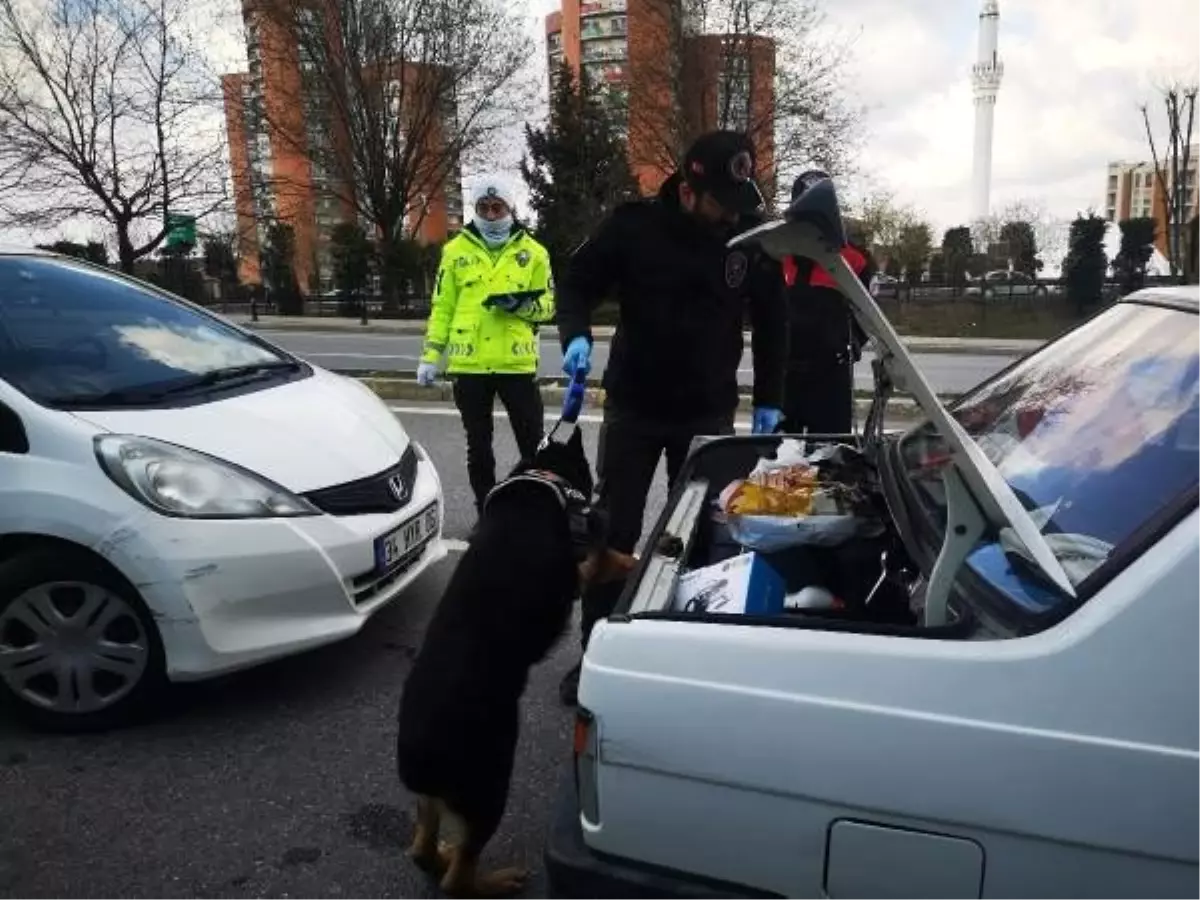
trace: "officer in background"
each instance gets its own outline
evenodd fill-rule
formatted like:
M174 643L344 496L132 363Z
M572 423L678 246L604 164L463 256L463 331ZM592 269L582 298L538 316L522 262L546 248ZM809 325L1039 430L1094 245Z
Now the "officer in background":
M789 257L784 261L783 268L787 291L790 340L785 386L783 431L794 434L803 433L837 435L849 434L853 429L854 366L861 359L863 346L867 339L830 273L810 260ZM868 287L876 268L868 251L856 237L854 224L847 220L848 244L842 251L843 258ZM793 202L813 184L830 176L815 169L796 178L792 192Z
M609 516L608 544L618 551L632 553L641 535L646 497L661 456L666 455L668 480L674 484L694 436L732 433L739 397L738 372L743 352L743 329L747 309L752 326L754 432L773 433L780 421L787 332L782 279L778 264L756 250L726 247L731 237L759 223L763 199L755 181L755 150L746 135L722 130L701 136L686 153L681 169L665 182L656 198L619 206L570 260L559 298L559 328L567 374L591 370L591 312L606 298L619 302L620 316L603 381L606 397L597 463L599 502ZM594 623L611 613L623 587L619 583L589 590L582 599L582 639L585 647ZM564 680L560 692L565 703L575 703L578 666Z
M555 300L548 252L514 218L513 195L505 180L492 175L479 180L472 194L473 220L443 248L421 362L416 375L420 385L433 385L444 356L466 435L468 476L478 511L496 481L493 447L493 406L498 395L505 408L522 458L532 458L543 435L543 406L536 376L539 362L538 325L554 320Z

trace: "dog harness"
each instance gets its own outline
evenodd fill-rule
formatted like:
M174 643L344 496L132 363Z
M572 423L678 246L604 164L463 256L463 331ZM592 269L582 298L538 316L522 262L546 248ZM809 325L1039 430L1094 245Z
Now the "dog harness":
M602 538L604 530L604 517L601 511L593 506L588 498L565 479L550 471L539 469L529 469L504 480L490 491L484 501L484 511L496 495L516 484L526 483L539 485L552 492L567 518L571 540L576 556L581 561Z

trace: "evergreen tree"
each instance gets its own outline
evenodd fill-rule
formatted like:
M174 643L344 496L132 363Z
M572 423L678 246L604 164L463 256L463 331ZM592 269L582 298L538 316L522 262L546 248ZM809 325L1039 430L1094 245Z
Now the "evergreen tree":
M1120 281L1122 294L1127 294L1140 289L1144 284L1147 265L1153 253L1157 224L1155 218L1134 218L1124 220L1119 223L1120 235L1120 247L1112 262L1113 273Z
M1087 215L1078 217L1070 226L1069 247L1063 268L1068 298L1074 303L1080 313L1099 302L1102 296L1104 280L1108 265L1104 244L1107 221L1091 212Z
M1036 273L1042 269L1043 263L1038 256L1038 248L1034 228L1029 221L1008 221L1000 229L1000 242L1006 246L1009 259L1013 270L1035 278Z
M571 69L565 65L556 73L547 125L541 129L526 125L527 156L521 162L521 172L530 192L530 206L538 218L537 236L549 251L555 271L560 271L571 253L614 207L637 196L637 184L632 175L618 113L582 71L577 82Z
M973 246L970 228L965 225L946 230L942 244L942 256L944 261L946 276L950 284L960 288L964 285L973 253Z
M260 249L261 269L265 283L280 312L286 315L300 315L304 313L303 300L295 270L295 242L294 231L290 225L275 222L268 226L265 245Z
M946 271L944 253L940 250L935 250L931 255L929 259L929 279L932 284L939 285L943 284L946 279Z
M60 240L50 244L37 244L37 248L64 255L70 256L100 265L108 266L109 262L107 249L103 243L92 241L82 244L66 240Z
M330 241L334 286L349 299L357 301L364 297L370 280L374 248L362 227L357 222L341 222L334 227Z

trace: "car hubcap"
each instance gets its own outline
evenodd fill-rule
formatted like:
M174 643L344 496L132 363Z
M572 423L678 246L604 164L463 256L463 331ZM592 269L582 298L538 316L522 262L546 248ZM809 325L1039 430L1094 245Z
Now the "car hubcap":
M140 682L149 661L149 641L141 621L127 601L111 591L93 584L63 581L39 585L16 597L0 614L0 677L19 698L34 705L61 713L90 713L107 708L126 696Z

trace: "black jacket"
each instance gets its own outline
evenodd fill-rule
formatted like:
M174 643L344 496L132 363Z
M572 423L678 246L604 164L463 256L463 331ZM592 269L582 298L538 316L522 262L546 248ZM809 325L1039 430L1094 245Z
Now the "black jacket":
M799 260L795 282L786 290L790 334L788 368L808 369L846 365L849 360L856 361L861 358L861 348L868 338L852 314L839 289L812 284L815 265L810 259ZM865 265L858 274L864 286L868 287L876 269L869 253L861 247L853 247L862 255Z
M787 317L780 266L765 255L748 248L726 248L727 239L759 222L748 219L724 236L707 229L678 206L678 178L669 179L655 199L621 205L573 255L557 294L559 332L564 349L577 336L591 337L591 311L605 299L615 299L620 304L620 317L603 382L608 396L617 407L673 421L734 413L738 402L737 374L743 351L743 328L748 304L753 336L754 378L753 399L756 406L781 407L787 350Z

